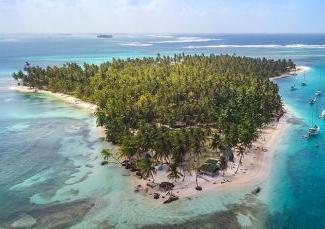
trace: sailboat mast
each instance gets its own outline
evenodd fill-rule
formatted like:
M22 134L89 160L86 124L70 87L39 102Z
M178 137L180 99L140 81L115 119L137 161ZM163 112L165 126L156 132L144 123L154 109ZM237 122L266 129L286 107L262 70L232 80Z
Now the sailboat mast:
M319 89L317 90L320 90L321 80L321 71L319 74L319 85L318 83L319 87L318 86Z

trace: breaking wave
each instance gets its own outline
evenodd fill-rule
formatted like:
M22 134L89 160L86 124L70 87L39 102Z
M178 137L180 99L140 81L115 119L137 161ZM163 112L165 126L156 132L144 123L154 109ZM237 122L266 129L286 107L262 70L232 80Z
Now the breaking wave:
M147 34L149 35L145 35L149 37L160 38L172 38L175 36L170 35L156 34Z
M178 37L174 40L168 40L152 42L153 43L158 43L162 44L167 43L184 43L201 42L205 42L212 41L221 40L223 39L209 38L192 37Z
M151 46L153 44L148 43L134 42L131 42L127 43L121 43L120 45L124 46L128 46L141 47Z
M184 48L192 49L196 49L213 48L316 48L314 49L321 48L325 48L325 44L318 45L302 44L294 44L282 45L272 44L269 44L265 45L214 45L196 46L188 46Z

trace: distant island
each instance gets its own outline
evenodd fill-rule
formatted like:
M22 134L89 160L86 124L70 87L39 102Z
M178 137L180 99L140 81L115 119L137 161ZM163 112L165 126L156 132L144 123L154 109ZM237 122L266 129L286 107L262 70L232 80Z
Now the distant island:
M106 139L119 146L117 153L105 148L102 153L104 160L102 164L115 163L125 167L141 178L132 181L136 192L143 191L164 202L176 200L180 195L189 196L198 191L215 188L225 183L240 186L261 178L270 162L265 159L270 157L265 154L267 147L272 146L280 135L281 129L265 129L266 125L278 121L284 112L277 85L268 79L297 69L292 60L271 60L264 58L255 58L224 55L180 55L151 58L135 59L114 59L101 65L68 63L60 67L42 67L26 64L24 70L13 74L14 79L19 80L20 84L35 89L64 93L96 105L97 124L105 128ZM248 163L240 170L245 156ZM261 135L262 130L269 133ZM250 169L250 175L245 174ZM259 188L253 192L259 192Z
M105 34L100 34L96 36L98 37L96 38L111 38L114 36Z

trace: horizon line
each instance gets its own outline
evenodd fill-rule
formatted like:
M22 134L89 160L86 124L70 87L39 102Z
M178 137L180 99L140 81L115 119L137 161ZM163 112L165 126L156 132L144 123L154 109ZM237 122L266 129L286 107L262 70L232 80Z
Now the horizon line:
M170 35L185 34L191 34L212 35L325 35L325 32L271 32L224 32L220 33L216 32L71 32L73 33L67 32L30 32L26 33L26 32L4 33L0 33L0 35L96 35L100 34L121 35L126 35L130 34L143 35L157 34L161 35L166 34Z

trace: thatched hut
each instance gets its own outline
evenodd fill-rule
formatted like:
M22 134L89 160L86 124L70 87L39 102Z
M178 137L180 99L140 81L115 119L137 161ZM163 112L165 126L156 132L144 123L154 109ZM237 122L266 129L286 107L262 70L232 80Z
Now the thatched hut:
M199 173L206 175L213 176L215 176L219 174L220 166L220 162L222 162L218 159L208 159L205 163L198 168Z

